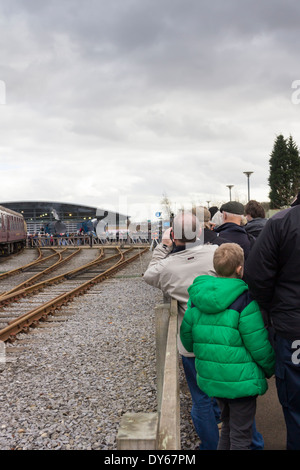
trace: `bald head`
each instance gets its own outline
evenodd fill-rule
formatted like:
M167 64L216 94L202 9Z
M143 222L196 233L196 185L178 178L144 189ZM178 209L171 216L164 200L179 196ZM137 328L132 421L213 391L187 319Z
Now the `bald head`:
M234 214L223 211L223 213L222 211L224 223L229 222L234 223L238 225L241 225L242 223L243 216L239 214Z
M199 219L195 215L190 212L181 212L174 218L173 223L173 235L175 242L182 244L195 242L197 238L201 232L201 228Z

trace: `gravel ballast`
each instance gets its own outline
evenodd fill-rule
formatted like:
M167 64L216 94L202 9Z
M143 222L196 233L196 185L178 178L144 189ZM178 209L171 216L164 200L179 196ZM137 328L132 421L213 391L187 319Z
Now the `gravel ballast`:
M149 252L132 265L121 271L115 277L95 286L87 293L62 308L57 319L62 321L48 322L26 334L22 334L16 342L6 347L6 363L2 365L0 376L1 389L0 400L0 450L18 449L23 450L115 450L117 433L122 415L126 412L157 412L156 391L154 306L162 302L162 293L143 282L142 276L153 254ZM181 396L181 440L182 450L196 449L199 444L190 419L190 397L180 366ZM0 270L8 269L9 261L5 261Z

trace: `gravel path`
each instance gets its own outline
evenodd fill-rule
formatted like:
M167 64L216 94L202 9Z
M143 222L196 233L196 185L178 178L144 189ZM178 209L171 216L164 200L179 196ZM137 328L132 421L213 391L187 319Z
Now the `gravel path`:
M146 284L141 277L153 253L148 253L139 260L119 273L116 277L95 286L84 296L80 297L60 310L61 315L71 314L66 321L52 323L47 321L44 327L37 328L27 335L23 334L18 341L6 348L7 361L0 375L0 450L18 449L27 450L61 449L80 450L116 450L116 438L121 417L127 411L156 411L155 342L154 307L162 301L162 293ZM189 417L190 397L180 366L181 394L181 428L182 450L195 449L199 444ZM0 271L7 270L9 265L7 261L0 265ZM17 258L13 258L13 267L17 267ZM27 257L35 258L27 252Z

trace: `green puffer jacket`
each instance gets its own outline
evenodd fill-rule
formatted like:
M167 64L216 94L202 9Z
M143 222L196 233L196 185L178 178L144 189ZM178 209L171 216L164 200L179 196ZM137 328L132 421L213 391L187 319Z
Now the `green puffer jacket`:
M190 295L187 309L184 316L180 331L181 342L188 351L193 351L196 357L197 382L201 390L211 397L232 398L260 395L264 394L268 387L266 377L271 377L274 372L275 355L269 340L258 304L251 297L246 283L240 279L232 278L221 278L203 275L196 278L188 290Z

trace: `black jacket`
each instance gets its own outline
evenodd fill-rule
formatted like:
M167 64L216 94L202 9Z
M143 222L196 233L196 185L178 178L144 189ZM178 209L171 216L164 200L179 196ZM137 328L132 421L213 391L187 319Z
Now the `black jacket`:
M243 248L244 252L245 259L247 259L249 253L251 248L251 243L248 235L244 227L243 227L231 222L228 222L221 225L214 229L221 237L226 239L230 242L239 244Z
M256 238L259 236L267 221L267 219L263 218L255 218L248 222L245 226L245 230Z
M214 231L207 228L204 228L204 244L206 244L206 243L219 245L219 246L224 243L228 243L231 241L219 236L219 234Z
M245 279L253 296L262 308L269 313L274 329L279 335L291 339L300 339L300 206L295 206L287 211L283 211L268 221L255 243L245 265Z

